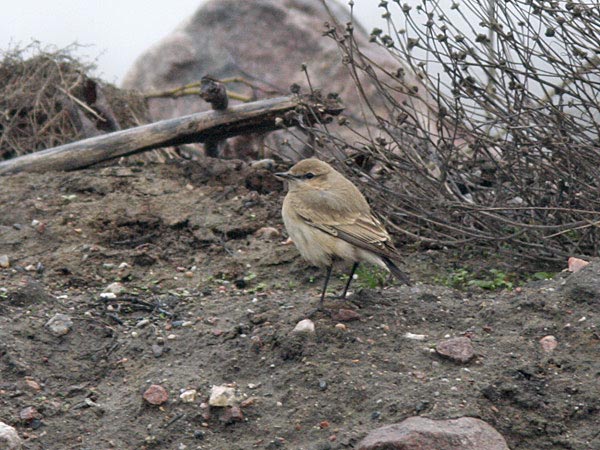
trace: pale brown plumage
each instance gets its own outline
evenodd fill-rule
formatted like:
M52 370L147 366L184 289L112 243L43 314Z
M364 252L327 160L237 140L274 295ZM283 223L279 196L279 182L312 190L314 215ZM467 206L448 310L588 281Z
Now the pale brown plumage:
M350 277L341 297L345 296L355 270L360 262L365 261L384 267L402 281L408 284L408 278L394 263L402 258L395 248L389 235L379 220L375 217L362 193L347 179L328 164L315 158L299 161L288 172L276 174L279 178L286 179L289 183L288 193L283 202L282 215L288 232L302 256L314 265L328 268L325 286L322 293L320 305L322 305L334 258L354 262Z

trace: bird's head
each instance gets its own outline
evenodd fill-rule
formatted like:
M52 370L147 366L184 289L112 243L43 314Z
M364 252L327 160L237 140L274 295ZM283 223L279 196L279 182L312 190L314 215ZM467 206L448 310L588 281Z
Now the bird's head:
M311 158L302 160L293 166L289 171L275 174L278 179L289 181L289 190L304 189L320 189L329 188L333 180L338 173L328 164L315 158Z

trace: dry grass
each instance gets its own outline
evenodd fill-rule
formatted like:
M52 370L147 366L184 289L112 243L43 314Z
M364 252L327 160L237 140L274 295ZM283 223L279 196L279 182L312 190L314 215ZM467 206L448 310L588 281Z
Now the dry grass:
M143 99L136 94L118 89L89 75L94 68L91 64L84 63L72 56L74 47L57 50L42 49L37 43L27 47L11 49L0 53L0 160L64 144L95 135L141 124L146 121L146 107Z

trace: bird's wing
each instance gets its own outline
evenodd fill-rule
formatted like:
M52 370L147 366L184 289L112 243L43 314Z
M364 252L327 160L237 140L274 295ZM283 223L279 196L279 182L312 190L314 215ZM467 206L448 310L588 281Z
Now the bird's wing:
M299 202L294 205L294 210L307 224L365 250L371 251L376 254L393 259L400 258L389 235L379 220L369 212L355 211L338 211L334 210L324 211L317 211Z

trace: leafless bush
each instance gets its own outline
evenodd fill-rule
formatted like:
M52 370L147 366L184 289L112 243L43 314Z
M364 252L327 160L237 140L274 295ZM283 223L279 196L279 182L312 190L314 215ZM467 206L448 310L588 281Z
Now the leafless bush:
M387 108L385 115L370 106L371 101L364 95L365 124L347 123L356 133L356 142L340 142L323 127L315 131L323 145L335 144L342 158L360 163L344 166L365 179L371 198L378 200L398 232L424 245L485 248L519 254L539 261L557 262L571 255L596 255L600 244L597 232L600 216L599 65L600 7L595 3L531 0L496 1L490 0L437 1L424 0L407 3L381 1L379 5L387 22L387 30L376 29L370 34L374 44L384 47L398 64L392 68L374 64L353 41L353 24L332 24L326 33L335 39L361 93L363 82L374 83ZM409 93L430 105L426 120L417 116L414 106L396 100L398 93ZM404 76L410 71L417 74L421 83L407 83Z

